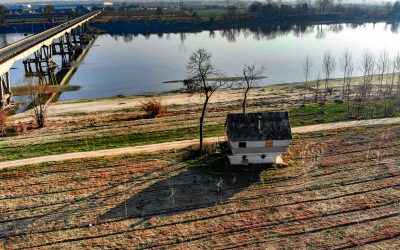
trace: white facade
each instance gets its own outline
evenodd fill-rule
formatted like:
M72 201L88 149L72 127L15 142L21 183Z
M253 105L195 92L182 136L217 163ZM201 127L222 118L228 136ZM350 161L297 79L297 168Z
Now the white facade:
M232 141L228 140L228 144L233 154L228 156L231 165L239 165L258 164L277 163L280 159L280 155L288 152L289 147L291 140L281 140L259 141Z

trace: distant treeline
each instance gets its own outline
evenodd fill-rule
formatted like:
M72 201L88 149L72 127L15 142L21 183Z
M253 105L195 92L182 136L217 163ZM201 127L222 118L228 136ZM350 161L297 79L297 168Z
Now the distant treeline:
M248 11L258 16L269 17L297 15L303 16L312 15L330 14L341 15L346 15L350 16L355 15L366 15L370 16L389 15L400 15L400 1L397 1L393 4L389 2L385 4L376 5L358 4L342 4L342 0L316 0L314 4L310 4L306 2L299 2L296 4L290 4L282 3L282 1L269 1L269 3L262 3L257 1L250 4Z
M396 23L400 21L400 0L394 3L370 5L360 4L342 4L342 0L318 0L311 4L299 1L295 4L282 3L281 1L268 1L268 3L254 2L249 5L245 14L234 5L227 6L223 19L212 16L208 18L197 18L196 10L192 10L191 19L187 19L183 21L178 19L161 19L162 13L160 13L160 19L146 20L118 20L112 19L108 22L100 23L93 23L96 27L112 34L137 33L143 34L152 33L197 32L205 30L214 30L238 28L253 28L259 26L290 25L302 25L347 23L385 22Z
M293 26L306 27L309 25L322 24L328 24L351 23L357 24L381 22L396 23L400 21L398 17L387 16L383 17L368 17L350 16L346 17L329 14L321 15L299 19L295 17L279 17L272 19L254 19L238 21L232 21L228 22L224 21L196 22L171 22L155 21L151 22L139 21L131 21L127 22L123 21L113 22L106 22L92 23L92 26L110 34L151 34L170 33L191 32L195 32L230 29L242 29L259 30L259 28L265 28L266 30L270 30L279 25L279 27L283 28L287 27L289 31Z
M103 15L109 18L94 20L92 25L111 34L127 34L131 33L144 34L191 32L198 32L206 30L238 29L281 25L286 26L291 26L296 25L301 26L317 24L328 24L351 23L357 24L371 22L385 22L396 23L400 22L400 1L392 3L368 5L364 4L342 4L342 0L317 0L310 4L304 1L298 1L292 4L269 0L267 3L253 2L246 7L245 12L234 5L222 7L226 10L218 18L214 15L198 17L195 9L188 12L187 10L170 14L164 13L164 9L158 8L155 10L136 10L132 13L122 8L111 11L104 11ZM0 33L36 33L58 24L57 16L49 10L46 18L41 21L29 22L29 18L26 19L27 23L0 25ZM147 18L146 13L151 16Z
M323 14L325 15L305 16L301 18L297 16L278 16L271 18L266 17L241 20L236 19L228 21L224 20L217 20L205 22L167 22L160 20L149 22L141 20L137 21L128 21L92 22L92 26L110 34L127 34L131 33L144 34L173 33L188 32L199 32L207 30L240 29L246 28L251 29L262 27L273 27L277 25L281 27L288 27L289 29L293 26L304 26L318 24L328 24L351 23L357 24L381 22L396 23L400 22L400 17L395 15L375 16L362 16L358 15L350 16L346 16L334 14ZM60 24L59 22L48 22L44 23L23 23L11 25L0 25L0 34L11 33L26 33L31 34L32 32L37 33Z

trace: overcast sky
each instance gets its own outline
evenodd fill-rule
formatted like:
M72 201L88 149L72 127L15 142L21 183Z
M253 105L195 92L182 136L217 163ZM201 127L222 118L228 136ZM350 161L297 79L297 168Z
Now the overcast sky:
M46 3L47 2L83 2L81 1L88 2L97 2L95 3L109 1L111 0L93 0L89 1L83 0L37 0L0 0L0 3L5 4L17 3L34 2ZM394 2L397 0L365 0L366 3L374 3L379 2L377 3L388 2ZM364 0L343 0L343 2L364 2ZM151 0L145 0L143 1L150 2L151 2ZM132 1L138 2L141 0L134 0ZM124 1L130 2L130 0L126 0ZM254 0L249 0L247 1L251 2ZM261 2L263 2L263 0L258 0ZM178 0L172 0L176 2ZM156 1L160 1L158 0L153 0ZM213 1L217 1L219 0L215 0ZM223 1L225 0L220 0ZM118 0L120 1L122 0ZM187 0L189 1L191 0ZM206 1L208 0L204 0Z

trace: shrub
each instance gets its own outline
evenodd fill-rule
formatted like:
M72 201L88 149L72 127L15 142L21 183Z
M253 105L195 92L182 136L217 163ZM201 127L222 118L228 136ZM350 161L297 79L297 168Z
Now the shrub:
M32 116L36 123L38 128L41 128L45 126L49 104L49 99L53 93L57 93L57 91L54 87L50 85L42 84L31 79L27 79L26 85L20 90L22 95L24 95L27 103L31 108Z
M5 135L6 137L6 129L8 125L8 116L7 112L3 109L4 110L0 110L0 135L4 137Z
M34 125L23 123L16 123L11 126L8 127L8 132L12 134L12 135L16 135L27 134L28 130L28 129L32 129L32 125L33 127Z
M161 101L155 98L152 98L152 99L146 102L142 102L142 106L141 107L142 109L146 114L149 118L153 118L157 117L162 114L166 110Z

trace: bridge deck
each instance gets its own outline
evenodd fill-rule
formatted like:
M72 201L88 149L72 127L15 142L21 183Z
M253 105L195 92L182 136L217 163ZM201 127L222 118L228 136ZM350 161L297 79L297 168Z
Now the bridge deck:
M100 11L96 11L87 14L75 19L35 35L28 37L8 46L4 47L0 49L0 65L4 63L40 43L49 39L50 39L58 34L63 32L76 25L84 21L100 14Z
M0 49L0 110L10 104L12 100L10 74L9 72L14 62L27 57L40 49L44 46L49 46L53 44L54 40L70 32L101 13L101 11L95 11L50 29L23 39L3 48Z

